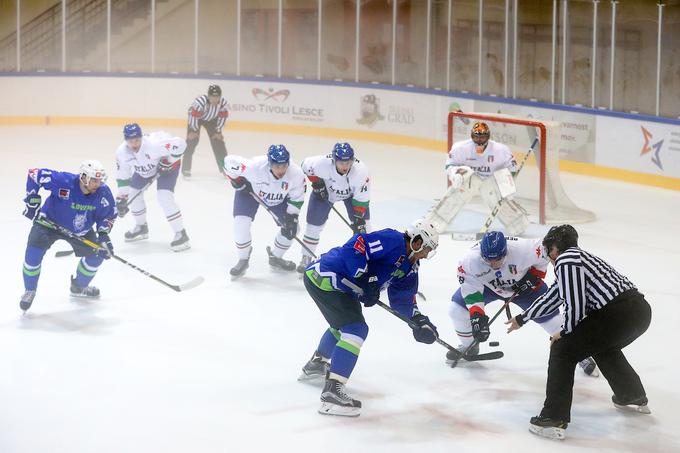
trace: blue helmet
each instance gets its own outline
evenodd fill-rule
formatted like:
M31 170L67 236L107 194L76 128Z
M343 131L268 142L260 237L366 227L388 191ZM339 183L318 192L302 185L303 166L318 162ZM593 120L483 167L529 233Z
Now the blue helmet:
M140 126L136 123L129 123L124 126L123 132L125 140L142 137L142 131Z
M502 232L496 231L490 231L484 235L480 243L481 255L484 260L488 261L502 259L507 253L507 243L505 237Z
M268 150L267 155L270 165L275 164L288 164L290 160L290 155L288 151L284 145L271 145Z
M332 157L334 161L349 161L354 160L354 151L349 143L344 142L342 143L335 143L332 153Z

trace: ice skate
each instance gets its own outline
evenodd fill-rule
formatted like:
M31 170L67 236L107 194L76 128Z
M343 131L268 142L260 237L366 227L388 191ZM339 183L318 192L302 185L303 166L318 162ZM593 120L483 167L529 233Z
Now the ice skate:
M284 258L277 257L272 253L271 249L268 245L266 249L269 257L269 265L275 268L286 271L293 271L297 268L293 261L282 259Z
M92 286L80 287L75 284L75 280L72 276L71 278L70 295L73 297L87 298L94 299L99 298L100 294L100 290L96 287Z
M298 377L298 381L308 381L325 377L329 369L329 360L323 357L316 350L312 357L302 368L302 374Z
M470 345L459 345L456 349L457 353L453 351L448 351L446 355L446 363L453 367L457 364L459 360L464 359L460 357L458 353L463 354L467 349ZM470 356L474 356L479 354L479 343L477 343L466 353Z
M235 278L240 277L245 274L245 273L249 266L249 258L245 259L239 259L235 266L230 269L230 275Z
M345 385L334 379L326 379L324 387L321 396L321 405L319 409L319 414L332 415L355 417L360 415L361 402L350 397L345 391Z
M636 398L636 399L626 401L618 398L614 395L612 397L612 401L616 408L622 410L635 412L647 415L652 413L648 406L648 401L647 397Z
M597 368L595 360L591 357L587 357L587 358L579 362L579 365L583 370L586 375L593 377L599 377L599 372Z
M30 308L32 304L36 294L36 290L26 290L24 294L22 296L20 300L20 308L25 312Z
M304 255L303 255L299 264L297 267L297 272L303 274L305 271L308 265L311 263L312 259L310 256Z
M148 227L146 223L141 225L135 225L134 228L126 232L124 236L126 242L132 242L141 240L148 239Z
M170 245L174 252L178 252L186 250L191 247L188 236L184 229L175 234L174 238Z
M563 440L565 438L565 434L568 423L563 421L556 420L546 417L540 416L536 416L531 418L529 427L529 431L542 437L559 440Z

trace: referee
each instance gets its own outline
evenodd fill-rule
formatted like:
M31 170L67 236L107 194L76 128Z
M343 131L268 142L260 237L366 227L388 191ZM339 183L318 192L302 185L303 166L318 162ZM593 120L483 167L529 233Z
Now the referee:
M222 92L220 86L214 84L209 86L207 93L196 98L191 105L188 112L187 145L182 161L182 174L186 179L191 177L192 158L196 147L199 142L201 126L205 128L210 138L211 145L219 171L223 173L224 158L227 154L222 131L229 114L226 101L222 96Z
M589 356L593 357L613 391L612 401L617 408L635 410L649 415L645 390L638 375L627 361L621 350L647 330L651 320L651 309L644 297L629 280L600 258L579 248L577 243L578 234L571 225L553 226L544 238L542 244L555 268L556 280L546 293L535 301L525 312L507 321L509 325L508 332L518 329L528 321L543 316L564 304L564 323L561 332L552 337L544 406L539 416L531 417L529 429L532 433L546 437L563 439L570 419L575 367L578 362Z

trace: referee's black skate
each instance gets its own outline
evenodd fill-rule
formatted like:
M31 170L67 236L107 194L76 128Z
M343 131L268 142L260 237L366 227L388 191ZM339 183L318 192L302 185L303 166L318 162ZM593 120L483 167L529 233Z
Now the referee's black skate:
M71 276L70 296L75 297L95 299L100 297L100 290L96 287L92 286L80 287L75 284L75 279Z
M302 370L302 374L299 376L298 381L306 381L315 379L320 378L325 378L328 372L329 368L329 359L322 357L316 350L311 359L303 366Z
M651 414L651 411L648 406L648 400L646 396L629 400L620 399L615 395L612 396L612 401L615 407L621 410L637 412L643 414Z
M20 308L25 312L30 308L32 304L36 294L36 290L26 290L24 294L22 296L20 300Z
M174 238L170 245L174 252L178 252L186 250L192 247L191 246L189 241L189 237L184 229L175 234Z
M345 385L334 379L327 378L321 396L321 405L319 409L319 414L355 417L360 415L361 402L350 397L345 391Z
M530 420L529 431L542 437L553 439L562 440L565 438L565 434L568 423L563 421L553 419L539 415L531 418Z
M148 224L143 224L141 225L136 225L129 231L125 232L124 236L126 242L132 242L141 240L148 239Z
M268 245L266 248L268 255L269 259L269 263L272 267L286 271L294 271L296 268L295 262L281 258L276 256L272 253L271 249Z

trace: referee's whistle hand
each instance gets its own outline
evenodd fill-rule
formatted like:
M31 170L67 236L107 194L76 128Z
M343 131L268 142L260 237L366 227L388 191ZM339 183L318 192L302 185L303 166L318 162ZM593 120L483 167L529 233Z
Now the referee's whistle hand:
M551 346L561 338L561 333L559 332L554 335L550 337Z
M504 323L507 325L509 325L507 332L508 333L513 332L511 331L517 330L521 327L514 317Z

